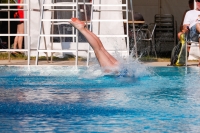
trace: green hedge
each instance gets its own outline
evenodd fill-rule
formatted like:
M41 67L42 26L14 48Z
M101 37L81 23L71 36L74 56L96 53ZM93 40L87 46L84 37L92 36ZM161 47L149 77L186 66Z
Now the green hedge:
M8 3L8 0L0 0L2 4L3 3ZM15 3L14 0L10 0L10 3Z

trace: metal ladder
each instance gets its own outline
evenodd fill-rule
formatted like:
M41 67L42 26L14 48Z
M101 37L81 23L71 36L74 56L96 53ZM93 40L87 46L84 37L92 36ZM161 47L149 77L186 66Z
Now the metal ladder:
M17 4L19 3L13 4L9 2L11 1L8 1L7 5L6 3L4 4L0 4L0 6L4 7L8 7L9 8L6 8L0 9L0 12L8 12L8 18L6 19L1 19L0 17L0 21L8 21L8 34L0 34L0 38L2 36L8 36L8 48L6 49L0 49L0 52L6 52L4 51L8 52L8 59L10 63L11 58L10 54L15 51L22 52L27 52L27 57L28 57L27 61L27 65L30 65L30 11L29 9L30 5L30 1L28 0L24 0L24 4ZM10 34L10 21L19 21L22 20L24 21L24 27L28 27L29 28L24 28L24 33L26 34ZM23 49L11 49L10 38L12 36L24 36L24 44L25 48ZM13 11L17 11L19 10L23 10L24 12L24 17L26 18L22 19L11 19L11 13L9 12ZM9 7L13 6L18 6L21 5L25 8L21 9L12 9Z
M42 0L41 6L40 27L40 34L38 39L37 50L36 60L35 64L38 65L38 60L40 51L41 52L51 52L51 58L53 54L53 52L70 52L75 53L76 58L75 60L75 64L77 67L78 63L78 31L77 29L75 33L74 30L74 26L72 29L72 34L61 34L63 35L57 34L53 34L53 33L48 35L43 32L42 34L42 31L44 27L43 23L46 22L51 22L52 25L69 24L70 19L55 19L54 16L54 11L63 11L72 12L72 17L74 17L78 18L78 5L80 4L84 4L85 2L85 0L84 1L84 3L79 3L78 0L73 0L73 2L57 2L56 0L52 0L51 4L45 4L45 0ZM71 50L65 49L67 50L53 50L53 40L51 40L51 49L47 49L46 42L45 45L45 49L40 49L41 43L41 37L72 37L73 39L73 43L76 43L76 49ZM51 11L52 13L53 14L51 19L44 19L44 11ZM58 9L55 7L74 7L71 9ZM51 7L51 9L45 9L45 7ZM75 38L77 39L74 39ZM51 59L52 61L52 58Z
M94 22L98 22L98 32L97 37L101 38L102 37L122 37L126 38L126 50L121 50L117 52L124 52L125 52L128 56L130 51L129 46L129 37L128 32L129 34L128 23L129 22L128 20L129 16L128 14L130 11L133 24L134 40L134 52L136 56L137 57L138 57L137 52L137 46L135 32L134 15L133 7L132 2L132 0L130 0L130 1L128 4L128 0L126 0L126 3L124 4L114 4L116 5L110 4L101 4L101 1L103 0L99 0L99 4L94 4L94 0L92 0L91 15L91 24L90 29L93 33L93 27L92 27ZM120 22L126 22L126 34L120 35L99 35L100 31L99 29L100 27L100 22L117 22L115 21ZM101 12L105 12L103 11L118 12L124 12L126 13L126 17L125 19L113 20L102 20L101 17ZM94 52L91 48L89 44L88 46L87 61L87 66L89 66L89 64L90 54ZM107 10L102 10L101 7L120 7L123 9L117 10L111 10L113 9ZM94 12L99 12L99 19L94 19ZM108 52L116 52L115 50L108 50ZM131 10L129 10L129 4L130 3ZM96 9L97 6L100 9ZM125 9L122 8L124 7ZM114 28L113 30L115 30Z

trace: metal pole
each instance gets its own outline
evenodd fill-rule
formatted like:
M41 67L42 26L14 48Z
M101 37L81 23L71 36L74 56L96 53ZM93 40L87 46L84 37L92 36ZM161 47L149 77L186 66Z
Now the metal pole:
M28 33L27 37L28 43L27 42L28 54L27 52L28 60L28 65L30 65L30 0L26 0L27 6L28 4L27 8L28 12L27 13L28 22L27 23L28 27L27 32Z
M42 24L42 30L43 34L45 34L44 23L42 20L43 18L44 13L44 9L43 5L45 2L45 0L43 0L42 4L43 3L42 5L40 1L41 0L39 0L40 14L41 15L42 15L41 21L40 21ZM45 48L47 51L47 47L46 38L44 35L43 39L44 39ZM48 59L48 52L44 52L46 55L47 62L49 62ZM41 9L42 9L42 10L41 11ZM41 33L40 32L40 34L41 34ZM40 36L40 38L41 38L41 37ZM41 41L40 42L41 44ZM40 45L40 44L39 43L39 45ZM39 56L39 55L38 54L38 56Z
M10 46L10 36L8 36L8 49L12 48ZM10 5L8 5L8 18L10 18ZM8 34L10 34L10 21L8 21ZM10 63L11 58L10 57L10 52L8 52L8 57ZM10 4L10 0L8 0L8 4Z
M129 7L128 0L126 0L126 27L127 41L127 56L129 56L130 50L130 44L129 31L129 22L128 24L129 16Z
M51 34L54 34L54 22L53 20L51 27ZM51 50L53 50L53 37L51 37ZM54 52L51 52L51 64L53 61L53 56ZM52 19L55 19L54 10L51 15L52 15ZM55 3L57 3L57 1L55 0L56 1L52 0L53 5ZM54 5L52 8L54 9Z
M85 3L85 0L84 1L84 9L85 19L87 30L88 28L88 22L87 19L88 21L87 16L87 11Z
M90 31L92 31L92 29L93 31L92 26L93 12L94 8L93 6L94 4L94 0L92 0L92 4L91 2L92 6L91 4L91 10L90 23ZM89 64L90 54L90 45L88 43L88 49L87 53L88 51L87 56L87 64L86 64L88 68Z
M98 23L98 35L100 35L100 30L101 26L100 28L101 24L100 26L100 20ZM100 11L99 13L99 21L101 18L101 12ZM101 6L99 6L99 10L101 11L102 7L101 9ZM101 4L101 0L99 0L99 4Z
M78 39L79 33L78 35L78 30L76 28L76 55L75 64L77 69L78 63ZM76 18L78 18L78 0L76 0Z
M40 24L40 34L42 33L43 23L42 25L42 20L44 13L43 14L44 6L41 7L41 5L40 0L38 0L40 8L40 22L39 20ZM38 65L39 51L41 39L40 35L38 38L37 50L36 59L35 65ZM42 6L44 4L45 0L42 0Z
M132 21L133 26L134 40L134 46L135 54L136 58L138 58L137 49L137 44L136 39L135 30L134 17L133 5L132 0L130 0L131 11L131 15L132 19L133 23Z
M185 65L187 68L187 53L188 55L187 50L187 40L188 42L187 38L187 34L185 34Z

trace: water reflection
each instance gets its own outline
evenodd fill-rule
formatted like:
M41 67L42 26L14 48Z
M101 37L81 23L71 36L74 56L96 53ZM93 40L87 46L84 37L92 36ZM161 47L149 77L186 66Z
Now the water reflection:
M98 76L95 78L86 78L75 75L76 76L56 77L55 75L50 77L46 76L36 76L31 77L21 76L2 76L0 81L4 81L0 89L0 132L86 132L170 132L198 132L200 120L200 99L199 97L200 93L198 83L200 77L196 70L190 69L186 72L184 68L154 68L154 74L147 76L143 76L136 78L127 80L126 78L113 76ZM18 78L14 82L14 78Z

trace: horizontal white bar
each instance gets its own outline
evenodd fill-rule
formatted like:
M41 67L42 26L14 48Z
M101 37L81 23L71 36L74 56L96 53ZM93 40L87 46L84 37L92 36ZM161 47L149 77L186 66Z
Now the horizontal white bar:
M76 6L76 2L56 2L58 3L44 4L42 5L44 6ZM87 3L82 2L78 2L78 5L84 5L82 4L88 5L92 5L92 3L89 3L85 2Z
M44 34L39 35L42 37L48 36L53 37L76 37L76 35L73 35L69 34L71 35L67 34L63 35L59 34L54 34L50 35Z
M66 24L70 25L70 23L68 22L52 22L53 25L57 25ZM87 23L89 25L92 23Z
M24 6L28 6L28 4L0 4L0 6L21 6L19 5Z
M0 34L0 36L30 36L27 34Z
M121 52L124 53L128 52L128 50L120 50L122 51L118 50L117 51L117 52ZM112 52L116 52L116 51L117 50L107 50L105 51ZM94 53L94 51L92 50L88 51L91 53Z
M39 35L42 37L46 36L55 37L76 37L76 35L66 34L68 35L64 34L66 35L58 34L54 34L50 35L44 34ZM95 35L98 37L128 37L128 35Z
M29 11L26 9L0 9L0 11Z
M10 52L19 51L30 51L27 49L0 49L0 51Z
M121 22L128 21L124 19L122 20L90 20L93 22Z
M58 2L60 3L48 4L43 4L43 6L76 6L76 3L66 2ZM93 4L93 6L103 6L107 7L105 6L110 7L112 6L113 8L113 6L118 7L125 7L128 5L124 4L115 4L113 5L109 4L111 5L97 4ZM78 3L78 5L81 4L85 4L83 3Z
M93 12L97 12L106 11L114 11L118 12L127 11L125 10L103 10L93 9Z
M110 5L96 4L93 4L93 6L113 6L111 7L116 6L117 7L118 6L122 6L126 7L128 5L124 4L120 4Z
M76 11L76 9L44 9L44 11ZM40 9L33 9L33 11L40 11Z
M76 52L76 50L38 50L38 52ZM86 50L77 50L80 51L88 51Z
M28 21L28 19L0 19L0 21L19 21L23 20L24 21Z
M69 21L71 21L71 19L42 19L42 21L54 21L67 22L70 24Z
M52 24L56 25L67 24L69 25L71 23L67 22L55 22L53 23L52 21Z
M89 2L85 2L85 4L86 5L91 5L93 4ZM84 3L84 2L78 2L78 4L83 5Z
M128 37L128 35L95 35L98 37Z
M45 4L42 5L44 6L76 6L76 3L70 2L59 2L59 3Z

